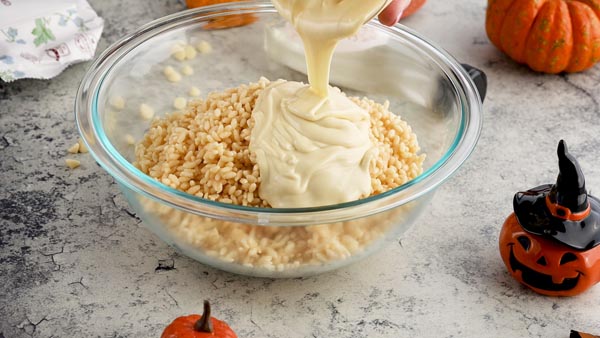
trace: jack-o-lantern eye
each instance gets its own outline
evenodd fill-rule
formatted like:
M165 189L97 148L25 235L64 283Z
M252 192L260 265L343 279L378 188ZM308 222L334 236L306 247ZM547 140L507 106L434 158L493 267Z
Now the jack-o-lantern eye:
M577 258L575 254L568 252L561 257L560 264L561 265L577 260Z
M526 252L527 251L528 251L531 245L531 242L529 238L525 236L519 236L518 238L517 236L517 240Z

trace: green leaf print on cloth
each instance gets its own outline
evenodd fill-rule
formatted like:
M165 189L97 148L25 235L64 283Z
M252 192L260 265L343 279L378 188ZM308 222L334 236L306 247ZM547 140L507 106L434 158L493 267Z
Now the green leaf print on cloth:
M35 46L37 47L52 40L55 40L55 37L50 29L46 26L47 22L43 19L39 18L35 20L36 27L30 32L36 37L34 41Z

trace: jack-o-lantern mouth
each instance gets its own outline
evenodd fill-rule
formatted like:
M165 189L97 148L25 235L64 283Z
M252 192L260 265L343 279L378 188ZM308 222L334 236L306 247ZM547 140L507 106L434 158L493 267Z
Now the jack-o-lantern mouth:
M534 288L549 291L567 291L576 287L579 281L581 274L579 271L576 277L570 278L564 278L563 282L559 284L553 282L552 276L538 272L528 267L517 260L513 251L513 244L509 244L510 250L510 265L513 272L520 270L521 272L521 278L524 283Z

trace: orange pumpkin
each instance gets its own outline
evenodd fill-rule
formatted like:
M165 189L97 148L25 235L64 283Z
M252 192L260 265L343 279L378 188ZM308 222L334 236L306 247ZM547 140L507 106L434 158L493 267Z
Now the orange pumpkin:
M241 1L239 0L186 0L186 4L189 8L193 8L207 6L222 3L232 2Z
M591 67L600 60L600 0L488 0L488 5L486 17L486 29L488 37L495 46L519 63L527 64L533 70L547 73L578 72Z
M209 30L222 29L226 28L237 27L247 25L253 23L259 19L256 16L251 14L241 14L239 15L227 15L216 18L211 20L203 26L204 29ZM245 0L186 0L186 4L189 8L193 8L206 6L223 3L242 1Z
M554 240L526 232L521 226L514 213L507 218L501 231L499 243L501 256L510 274L518 281L538 293L551 296L572 296L582 293L600 281L600 245L586 251L575 250Z
M204 301L204 311L202 316L195 314L176 318L172 323L167 326L161 335L161 338L237 338L237 336L233 330L228 326L228 324L211 316L211 309L208 301Z

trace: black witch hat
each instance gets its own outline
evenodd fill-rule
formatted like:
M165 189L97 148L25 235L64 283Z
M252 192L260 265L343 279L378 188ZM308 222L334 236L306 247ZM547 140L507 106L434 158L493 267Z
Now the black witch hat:
M573 156L569 154L565 143L562 139L558 144L559 173L556 183L539 186L524 192L519 192L514 196L513 205L516 217L525 231L535 234L550 237L570 247L580 250L588 250L600 244L600 200L588 194L585 187L585 180L579 164Z

